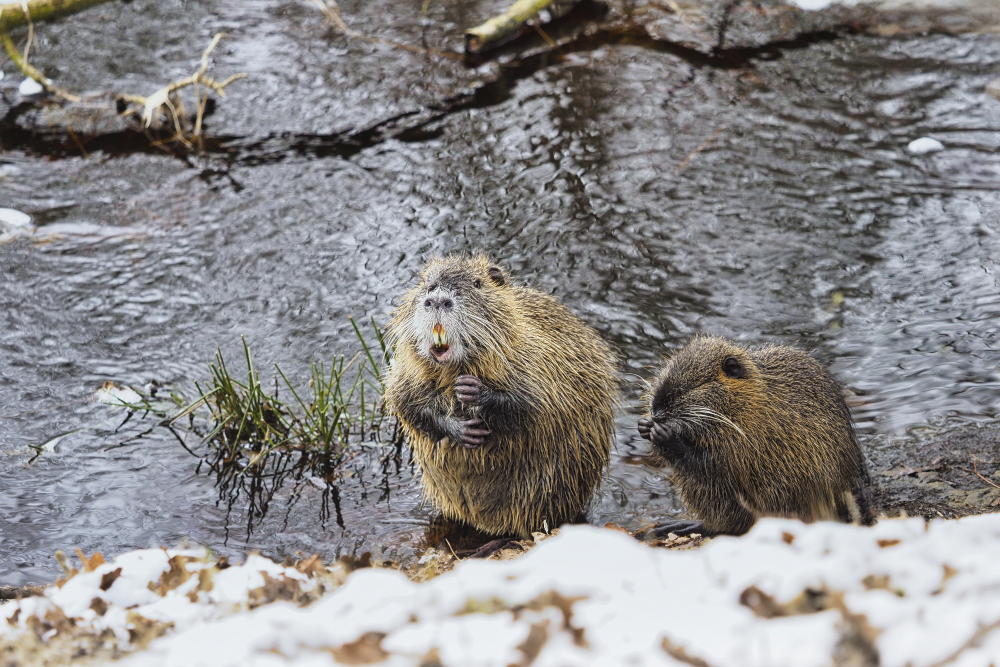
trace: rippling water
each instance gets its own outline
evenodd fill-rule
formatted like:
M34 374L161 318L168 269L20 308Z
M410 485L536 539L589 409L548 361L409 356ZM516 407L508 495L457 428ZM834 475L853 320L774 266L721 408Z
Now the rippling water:
M485 249L523 280L555 294L618 347L626 366L633 414L619 419L618 452L593 513L593 521L635 525L682 509L661 472L642 463L646 449L633 432L642 378L695 331L723 334L749 342L791 342L813 351L852 392L856 418L866 438L906 448L909 427L997 417L1000 382L1000 103L982 93L1000 58L996 37L844 38L805 44L740 68L721 69L635 46L604 46L508 79L494 100L441 117L411 141L391 140L350 152L303 150L292 134L325 136L390 117L476 81L477 71L338 37L304 4L136 2L79 16L89 32L64 24L45 26L39 64L51 63L71 88L147 91L192 71L212 32L231 32L216 57L218 73L250 72L221 105L209 128L271 148L189 161L151 154L54 158L19 149L0 154L0 205L31 213L38 230L0 246L0 582L12 584L51 580L57 568L51 552L74 547L107 553L189 539L228 553L255 547L274 557L300 550L326 556L373 549L384 558L406 558L421 547L430 510L420 506L416 482L406 470L388 479L389 500L361 465L342 490L345 529L318 522L319 493L308 489L292 512L274 511L249 539L238 516L228 521L211 482L166 431L118 445L143 429L132 422L115 434L121 416L91 400L104 381L141 386L153 379L190 392L219 345L234 358L244 334L262 363L273 361L303 377L308 361L353 349L347 316L374 316L382 322L423 261L433 253ZM419 5L344 2L341 9L357 28L419 44ZM489 14L496 4L467 2L432 10L429 40L456 48L460 28ZM944 143L945 151L916 156L904 150L909 141L929 134ZM29 447L92 424L33 461ZM0 86L10 97L18 79L9 75Z

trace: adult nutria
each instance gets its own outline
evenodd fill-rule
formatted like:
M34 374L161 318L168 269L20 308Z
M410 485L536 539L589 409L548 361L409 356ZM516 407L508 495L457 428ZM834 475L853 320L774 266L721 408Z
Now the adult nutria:
M655 452L673 468L674 478L686 503L703 522L673 521L657 526L656 534L743 534L762 516L792 517L808 521L828 519L874 523L869 500L869 475L840 386L817 361L798 349L784 346L745 348L723 338L698 336L670 359L659 375L650 394L649 416L639 420L639 434L652 442Z
M425 496L440 508L446 518L461 521L485 533L520 537L576 519L590 500L608 463L617 393L616 358L600 337L549 295L527 287L512 285L502 269L483 257L434 259L423 269L419 283L406 294L389 327L397 348L386 386L387 404L403 425L420 468Z

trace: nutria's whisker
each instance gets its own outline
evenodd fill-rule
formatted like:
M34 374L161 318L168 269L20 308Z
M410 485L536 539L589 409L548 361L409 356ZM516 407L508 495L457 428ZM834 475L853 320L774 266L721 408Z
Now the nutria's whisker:
M750 444L752 444L744 431L737 425L728 418L721 414L704 406L699 406L695 409L699 410L700 415L721 423L727 424L737 431Z
M481 343L495 355L499 357L505 357L509 355L510 349L506 343L505 336L491 323L483 318L470 313L463 313L470 333L470 338Z

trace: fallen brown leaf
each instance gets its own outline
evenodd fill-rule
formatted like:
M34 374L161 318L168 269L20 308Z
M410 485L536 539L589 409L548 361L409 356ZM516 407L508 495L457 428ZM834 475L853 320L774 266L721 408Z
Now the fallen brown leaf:
M99 588L103 591L107 591L122 574L122 568L120 566L114 570L106 573L102 576Z
M99 566L104 564L105 561L101 553L96 552L88 559L78 547L76 553L83 565L85 572L91 572Z
M386 636L384 633L370 632L363 635L355 641L331 650L335 659L339 663L347 665L367 665L382 662L388 658L390 654L381 647L381 641Z

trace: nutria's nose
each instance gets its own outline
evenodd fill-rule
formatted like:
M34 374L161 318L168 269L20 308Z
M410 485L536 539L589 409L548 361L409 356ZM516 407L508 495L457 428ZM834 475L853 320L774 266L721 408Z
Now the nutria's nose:
M427 298L424 303L426 308L435 309L451 310L454 306L452 299L444 297L440 298Z

